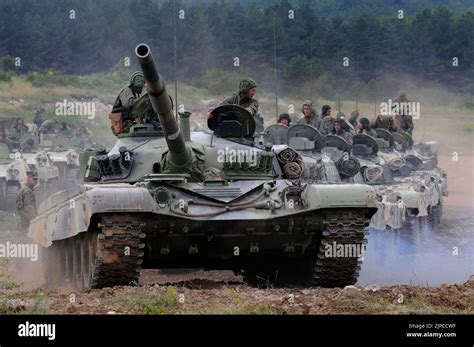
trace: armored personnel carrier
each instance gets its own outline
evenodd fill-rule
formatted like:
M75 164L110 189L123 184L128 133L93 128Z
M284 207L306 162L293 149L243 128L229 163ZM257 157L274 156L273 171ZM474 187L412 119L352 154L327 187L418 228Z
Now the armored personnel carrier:
M147 45L141 44L135 50L147 83L147 98L151 103L151 119L159 120L159 127L155 122L133 125L128 132L118 132L117 143L108 151L86 151L80 160L86 162L84 184L76 190L61 191L47 200L45 208L30 224L29 236L45 247L47 258L46 275L50 284L66 284L82 289L138 283L141 268L201 267L207 269L231 269L242 274L250 282L261 277L275 284L294 282L331 287L356 283L361 260L359 255L327 254L330 247L347 248L363 247L365 229L376 210L374 189L366 184L331 184L317 181L316 167L306 167L300 154L290 148L260 147L254 138L255 120L245 109L234 105L225 105L214 110L208 122L209 132L189 132L189 113L180 113L180 127L173 113L173 105ZM111 118L116 131L121 129L121 114L116 114ZM314 178L313 182L305 178L307 171ZM146 101L143 96L136 105Z
M387 228L403 231L418 231L428 228L435 230L437 225L440 221L440 215L436 209L440 210L442 205L442 196L447 194L446 178L442 170L436 167L436 159L426 153L423 155L412 149L413 143L410 135L402 133L391 133L383 129L376 129L378 137L374 138L368 135L353 135L353 148L341 137L331 135L323 136L315 129L307 125L299 124L288 127L277 124L265 129L264 141L280 145L285 144L298 151L305 158L310 157L317 160L319 166L329 169L324 178L329 182L342 182L365 183L373 186L377 194L377 213L372 217L370 225L373 229L382 230Z

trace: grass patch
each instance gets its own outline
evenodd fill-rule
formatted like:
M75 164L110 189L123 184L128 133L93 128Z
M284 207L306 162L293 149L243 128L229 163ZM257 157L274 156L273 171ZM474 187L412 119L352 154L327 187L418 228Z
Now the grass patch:
M157 314L167 314L174 313L178 308L179 304L179 300L176 288L172 287L168 287L165 294L157 294L154 298L150 299L142 297L136 298L132 301L132 305L139 308L144 314L156 315Z

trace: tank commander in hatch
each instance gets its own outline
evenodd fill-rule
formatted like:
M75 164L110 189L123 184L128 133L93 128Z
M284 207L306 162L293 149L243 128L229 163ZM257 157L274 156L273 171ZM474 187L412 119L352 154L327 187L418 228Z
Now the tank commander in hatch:
M127 85L122 88L117 97L113 106L112 112L109 115L112 125L112 130L115 136L123 132L128 132L134 121L131 110L140 97L145 86L145 78L142 72L137 71L132 74Z
M285 126L290 126L292 120L288 113L283 113L279 115L278 120L278 124Z
M306 124L314 127L315 129L319 129L321 121L321 119L318 113L314 110L312 101L308 100L307 100L303 103L302 108L302 117L298 120L297 124Z
M255 81L249 78L246 78L241 81L239 85L239 92L234 94L231 96L226 98L221 102L219 106L231 104L238 105L245 108L251 115L255 117L258 112L259 104L258 100L254 98L256 94L257 90L257 85Z

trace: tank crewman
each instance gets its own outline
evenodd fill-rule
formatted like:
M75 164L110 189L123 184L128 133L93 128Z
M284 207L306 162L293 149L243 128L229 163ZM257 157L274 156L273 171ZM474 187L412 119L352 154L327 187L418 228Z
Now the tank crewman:
M17 118L15 122L10 129L9 134L7 138L7 142L11 150L19 148L20 144L20 140L23 135L27 133L28 129L24 123L22 118Z
M39 106L33 115L33 122L36 126L38 130L43 122L42 114L46 111L44 107L43 106Z
M278 120L278 124L286 126L290 126L292 120L291 119L289 115L290 114L285 113L281 113L283 114L280 114Z
M137 71L132 74L127 85L122 88L116 99L111 114L108 116L112 123L112 130L115 135L117 135L122 132L128 132L130 128L134 123L131 111L134 105L140 97L145 86L145 78L142 72Z
M357 128L358 118L360 114L358 110L353 110L355 111L352 111L349 119L349 123L354 127L355 130Z
M337 118L333 123L334 128L332 134L335 135L339 136L343 138L351 145L352 145L352 135L349 131L345 131L341 123L343 122Z
M54 133L55 131L55 127L57 126L58 122L59 121L55 118L51 119L49 119L44 121L38 129L39 133L47 134L45 133Z
M68 126L65 122L61 122L59 126L58 134L62 134L68 137L72 137L73 134L72 133Z
M231 104L238 105L245 108L251 115L255 117L258 113L259 103L255 97L257 90L257 85L255 81L249 78L246 78L241 81L239 85L239 92L234 94L231 96L224 99L219 105L226 105Z
M396 122L399 131L405 132L411 135L414 129L413 117L410 115L409 102L411 102L407 99L405 91L400 91L399 97L394 101L398 103L398 107L399 111L396 115Z
M365 118L360 118L359 121L357 133L360 134L366 134L371 136L375 138L377 137L377 133L370 127L370 123L369 119L364 117Z
M325 104L322 108L322 113L321 115L322 119L319 130L322 135L332 134L334 127L333 123L335 119L332 115L332 110L330 106Z
M18 196L16 201L16 205L19 216L18 225L18 229L26 233L29 226L31 220L35 218L37 215L36 199L34 193L34 188L38 182L38 176L35 168L30 167L28 172L27 170L27 180L26 185L20 192Z
M303 103L302 108L302 117L298 120L297 124L305 124L310 125L317 129L319 129L321 121L319 114L314 110L312 101L311 100L307 100Z
M396 121L394 117L389 115L380 115L380 114L372 121L371 126L372 129L376 129L381 128L392 132L396 132L398 130L397 128Z

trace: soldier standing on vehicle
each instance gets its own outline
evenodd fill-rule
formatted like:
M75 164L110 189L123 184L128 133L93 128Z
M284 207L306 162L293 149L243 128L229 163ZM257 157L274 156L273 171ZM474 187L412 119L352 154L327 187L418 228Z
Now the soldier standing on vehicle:
M334 128L332 134L335 135L339 136L343 138L351 145L352 145L352 134L349 132L344 130L342 125L342 121L338 119L337 119L333 122Z
M398 113L394 116L396 116L396 123L398 126L398 131L405 132L411 135L414 129L413 117L410 115L409 102L411 102L407 99L405 91L400 91L399 97L394 101L398 103Z
M18 228L21 231L25 233L27 232L31 220L37 216L37 212L36 201L34 193L34 188L38 182L38 177L37 173L35 169L30 168L27 172L27 180L26 185L20 192L17 198L16 203L17 210L19 215Z
M299 119L297 123L300 124L306 124L314 127L315 129L319 129L321 121L321 118L313 108L313 103L309 100L307 100L303 103L302 107L302 111L303 117Z

